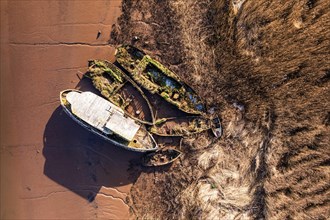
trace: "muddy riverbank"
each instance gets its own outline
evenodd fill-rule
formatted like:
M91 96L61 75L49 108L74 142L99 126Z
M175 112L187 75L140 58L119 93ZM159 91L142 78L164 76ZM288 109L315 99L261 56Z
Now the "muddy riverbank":
M76 74L86 70L88 59L104 59L113 60L114 48L108 45L111 28L121 13L121 1L1 1L1 219L57 219L64 218L68 219L117 218L128 218L130 209L126 204L126 197L133 182L128 177L127 170L130 160L139 156L108 144L82 128L64 114L59 106L59 91L69 88L79 88L90 91L88 84L80 83Z

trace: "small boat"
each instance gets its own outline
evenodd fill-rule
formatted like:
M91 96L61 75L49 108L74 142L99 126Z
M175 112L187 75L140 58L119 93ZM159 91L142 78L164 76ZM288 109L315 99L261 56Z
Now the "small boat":
M178 159L182 153L179 151L175 149L160 149L158 151L146 154L142 159L142 165L147 167L160 166L166 165L171 163Z
M139 86L131 79L126 75L117 67L112 63L105 60L93 60L89 62L89 66L88 71L83 75L92 80L93 85L96 89L100 91L101 95L128 113L131 117L140 122L144 124L152 125L154 122L154 117L153 110L149 101Z
M222 134L222 128L221 123L219 117L216 117L212 119L212 127L211 129L213 133L216 138L220 138Z
M78 90L71 89L65 90L60 93L60 98L61 104L65 112L75 121L83 127L106 140L118 146L132 151L141 152L148 152L157 150L158 146L153 137L145 128L143 125L125 114L123 110L105 99L90 92L82 92Z
M153 94L158 94L168 102L176 106L184 112L197 115L205 113L205 107L201 99L194 90L185 83L174 73L165 67L160 63L144 53L144 52L130 45L124 45L116 49L116 62L125 69L136 83L149 91Z
M161 136L188 136L199 133L212 128L211 120L198 116L190 116L186 117L178 117L166 118L158 119L152 127L150 127L149 131L154 134Z

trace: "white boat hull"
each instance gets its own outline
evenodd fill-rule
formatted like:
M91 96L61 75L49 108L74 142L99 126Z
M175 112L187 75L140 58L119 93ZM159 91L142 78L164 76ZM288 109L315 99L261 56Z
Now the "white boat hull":
M107 136L107 134L103 134L103 132L93 127L87 123L81 120L70 111L65 105L62 100L62 93L70 91L79 91L77 90L64 90L66 91L62 91L60 95L61 102L61 106L62 106L65 113L72 119L80 125L89 131L95 134L108 142L125 149L128 150L138 152L149 152L156 151L158 148L158 146L153 137L150 133L148 133L149 137L150 137L154 144L154 147L152 148L136 148L130 147L127 145L119 142Z

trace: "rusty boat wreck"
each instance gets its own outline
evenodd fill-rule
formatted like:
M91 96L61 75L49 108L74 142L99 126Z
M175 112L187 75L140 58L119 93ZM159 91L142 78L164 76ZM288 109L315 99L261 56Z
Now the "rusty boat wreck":
M187 117L178 117L164 118L156 120L155 124L149 129L151 133L161 136L166 136L183 137L188 136L202 132L210 129L213 127L212 120L210 120L200 116L189 116Z
M168 69L159 62L153 59L142 51L130 45L124 45L117 48L116 53L116 62L127 71L130 77L139 85L153 94L157 94L159 95L168 102L178 107L177 108L186 113L199 115L205 113L205 106L201 99L194 90L185 83L173 72Z
M146 129L144 125L125 114L123 110L107 100L91 92L83 92L78 90L71 89L65 90L60 93L60 98L61 104L65 112L75 121L83 127L113 144L131 151L144 152L157 151L158 146L153 137Z
M130 78L126 75L116 66L112 63L108 61L104 60L90 60L89 63L87 72L83 76L92 80L93 85L101 94L105 98L114 104L122 109L133 118L141 123L151 125L154 123L154 115L153 110L150 103L148 99L140 87Z

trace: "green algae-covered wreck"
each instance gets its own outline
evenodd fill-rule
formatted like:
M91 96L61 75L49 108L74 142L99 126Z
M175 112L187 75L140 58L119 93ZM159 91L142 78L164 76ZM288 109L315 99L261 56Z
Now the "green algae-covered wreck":
M152 93L153 94L158 94L168 102L176 106L181 110L187 113L194 114L201 114L205 112L205 108L201 99L194 90L185 83L174 73L165 67L160 63L144 53L144 52L130 45L124 45L117 48L116 55L116 60L129 74L135 82Z
M131 117L140 122L146 124L152 125L154 122L154 117L152 108L150 102L141 89L134 81L127 76L117 67L113 64L105 60L93 60L89 62L89 67L87 72L84 76L91 79L95 88L101 92L101 95L110 101L114 104L127 112ZM146 107L148 109L142 109ZM132 94L135 92L135 95Z

